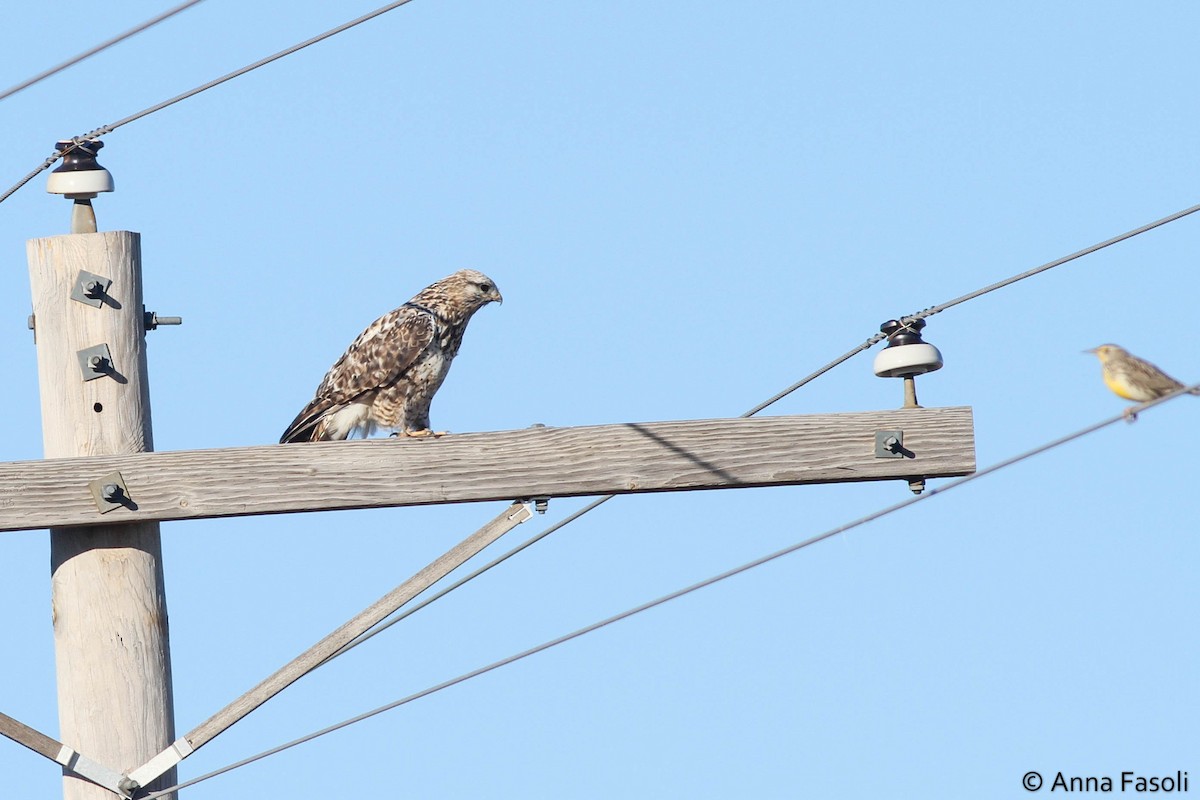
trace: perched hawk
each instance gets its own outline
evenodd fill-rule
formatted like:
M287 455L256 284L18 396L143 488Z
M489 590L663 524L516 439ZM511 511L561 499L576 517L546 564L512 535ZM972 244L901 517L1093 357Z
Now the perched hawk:
M379 318L363 331L324 377L313 398L282 435L280 443L347 439L356 429L365 437L377 429L390 429L407 436L430 436L429 413L431 400L442 383L461 344L465 329L473 314L489 302L502 302L501 294L491 279L476 270L461 270L430 285L400 307Z

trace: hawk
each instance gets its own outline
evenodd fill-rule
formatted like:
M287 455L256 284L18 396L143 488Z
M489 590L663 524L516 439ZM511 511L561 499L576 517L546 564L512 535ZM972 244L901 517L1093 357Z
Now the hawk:
M502 303L502 297L494 282L480 271L463 269L426 287L405 304L374 321L355 340L326 374L312 401L304 407L280 438L280 443L343 440L358 430L365 438L377 429L390 429L404 436L430 436L429 411L432 398L442 383L459 348L467 325L474 313L490 302Z

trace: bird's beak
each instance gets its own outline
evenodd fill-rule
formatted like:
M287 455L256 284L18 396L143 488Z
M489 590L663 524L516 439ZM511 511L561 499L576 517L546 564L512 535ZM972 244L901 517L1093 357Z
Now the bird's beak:
M491 299L495 302L499 304L503 304L503 298L501 294L497 289L493 289L492 295Z
M1099 348L1097 347L1098 348L1093 348L1082 351L1081 352L1085 354L1096 354Z

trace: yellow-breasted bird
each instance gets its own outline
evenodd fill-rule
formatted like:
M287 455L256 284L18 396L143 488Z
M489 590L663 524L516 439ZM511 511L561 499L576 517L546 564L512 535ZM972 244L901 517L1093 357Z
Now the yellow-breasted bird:
M1140 403L1154 400L1183 388L1184 384L1170 376L1154 365L1113 344L1104 344L1086 351L1097 355L1101 362L1103 379L1109 389L1122 398ZM1132 417L1132 409L1126 411L1126 415ZM1200 394L1199 390L1193 390L1191 394Z

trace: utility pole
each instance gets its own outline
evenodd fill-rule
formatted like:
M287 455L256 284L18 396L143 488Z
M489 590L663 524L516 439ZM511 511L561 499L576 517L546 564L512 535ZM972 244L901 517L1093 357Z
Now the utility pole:
M113 188L110 174L94 161L100 142L59 142L64 164L52 174L47 190L73 198L72 234L28 241L44 432L45 460L0 465L0 531L51 528L52 596L60 717L58 741L0 713L0 734L63 766L65 800L129 798L176 784L174 765L333 655L530 514L525 504L517 505L178 740L174 733L168 629L159 528L160 521L342 509L577 496L903 479L919 493L926 478L965 475L976 470L971 408L924 408L916 403L914 377L942 367L941 354L920 336L923 320L885 322L889 345L875 360L876 375L904 378L906 405L899 410L758 418L712 419L497 431L412 441L383 440L153 453L145 347L145 331L181 320L145 313L142 294L139 233L98 231L90 199Z
M65 156L63 165L51 175L48 190L74 199L72 234L28 241L28 249L46 459L145 452L153 450L145 348L146 325L142 294L139 234L126 231L97 233L90 202L97 192L112 191L112 177L94 161L100 142L87 142ZM51 529L52 613L56 654L60 732L63 744L117 770L126 771L145 762L174 740L168 629L159 528L157 521L131 524ZM120 474L98 476L88 486L100 512L134 505ZM112 792L64 770L64 800L112 800ZM156 786L174 784L173 770Z

